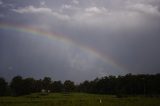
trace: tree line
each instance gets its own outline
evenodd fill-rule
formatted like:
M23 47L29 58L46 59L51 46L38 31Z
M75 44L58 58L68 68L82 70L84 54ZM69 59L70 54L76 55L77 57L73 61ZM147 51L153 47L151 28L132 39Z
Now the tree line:
M119 97L123 95L138 95L155 96L159 96L160 94L160 74L150 75L146 74L142 74L136 75L128 74L124 76L106 76L101 78L97 78L91 81L87 81L87 80L77 85L72 81L68 80L64 81L64 83L63 83L60 81L52 81L50 77L46 77L42 79L36 80L32 78L24 78L20 76L17 76L12 79L10 83L7 83L5 79L4 78L0 78L0 96L7 96L5 95L18 96L25 95L42 91L42 89L47 90L51 92L81 92L88 93L107 94L111 94L119 96Z

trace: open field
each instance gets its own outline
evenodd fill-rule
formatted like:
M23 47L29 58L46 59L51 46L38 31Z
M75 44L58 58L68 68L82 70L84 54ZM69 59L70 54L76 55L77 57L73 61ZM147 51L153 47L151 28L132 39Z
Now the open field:
M137 97L119 98L114 97L116 96L106 95L101 95L87 94L79 93L63 94L53 93L46 96L43 96L39 94L34 94L25 96L17 97L0 97L0 106L160 106L160 98L154 98L140 97L142 96ZM100 100L101 98L101 102L100 104Z

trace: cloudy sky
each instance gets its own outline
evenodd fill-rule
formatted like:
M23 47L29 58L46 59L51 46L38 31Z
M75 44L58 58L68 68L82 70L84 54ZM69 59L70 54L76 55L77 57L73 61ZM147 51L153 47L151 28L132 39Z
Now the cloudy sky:
M88 80L107 75L123 75L129 73L159 73L160 71L160 0L0 0L0 76L10 79L16 75L20 75L26 77L43 78L44 76L48 76L55 80L64 80L69 79L78 82ZM34 33L26 28L31 29L35 29L45 33ZM49 32L50 38L48 35Z

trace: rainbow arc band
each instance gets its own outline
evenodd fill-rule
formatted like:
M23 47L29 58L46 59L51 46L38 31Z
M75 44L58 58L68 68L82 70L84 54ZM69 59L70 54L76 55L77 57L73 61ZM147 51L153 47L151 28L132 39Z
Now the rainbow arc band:
M123 66L118 63L113 60L115 59L110 58L112 57L106 54L105 55L94 49L90 47L85 46L78 44L71 39L68 38L58 34L51 32L36 28L36 27L21 25L19 25L11 23L1 23L0 21L0 30L4 29L7 30L13 30L19 32L28 33L32 35L33 36L39 36L48 37L46 38L50 39L54 41L57 41L63 44L73 45L74 46L87 53L92 55L101 60L107 64L108 64L117 69L122 71L123 72L128 72Z

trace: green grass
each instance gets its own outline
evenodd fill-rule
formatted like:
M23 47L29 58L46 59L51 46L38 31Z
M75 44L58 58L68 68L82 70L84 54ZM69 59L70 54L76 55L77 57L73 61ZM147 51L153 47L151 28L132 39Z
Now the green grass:
M68 94L58 93L53 93L46 96L43 96L39 94L34 94L25 96L17 97L0 97L0 106L160 106L160 98L149 98L141 96L124 98L116 98L115 96L107 95L97 95L93 94L75 93ZM99 99L103 100L101 104Z

